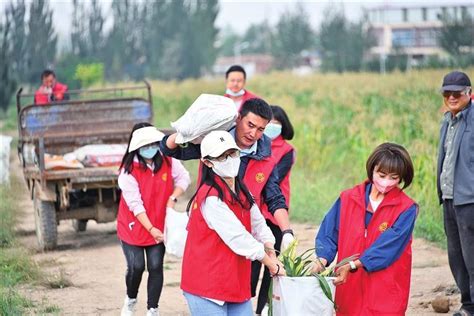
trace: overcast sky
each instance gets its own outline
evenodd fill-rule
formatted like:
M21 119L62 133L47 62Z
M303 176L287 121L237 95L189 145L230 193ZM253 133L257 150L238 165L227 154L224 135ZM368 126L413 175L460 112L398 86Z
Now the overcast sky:
M229 25L238 32L242 33L247 29L250 24L260 22L266 19L273 25L275 24L282 13L288 10L294 10L297 3L301 3L305 8L310 17L312 26L316 29L321 22L325 8L330 7L343 7L347 17L353 21L359 18L363 8L368 8L376 6L398 6L427 5L427 6L444 4L448 5L457 4L472 4L474 0L440 0L420 1L414 0L410 1L362 0L357 1L351 0L341 0L337 1L325 0L314 1L278 0L267 1L229 0L220 0L220 12L218 17L216 23L219 28L223 28L227 25ZM50 2L54 10L54 18L56 29L62 39L69 33L71 20L72 4L72 0L51 0ZM101 0L105 14L109 14L112 0ZM8 0L0 0L0 8L3 10ZM87 3L91 0L82 0Z

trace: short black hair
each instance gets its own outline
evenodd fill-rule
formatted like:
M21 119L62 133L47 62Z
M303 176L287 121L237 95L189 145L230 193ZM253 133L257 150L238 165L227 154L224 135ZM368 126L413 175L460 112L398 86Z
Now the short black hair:
M273 119L278 121L280 122L282 126L282 130L281 134L284 140L289 140L293 139L294 135L294 130L289 118L287 114L282 107L281 107L277 105L270 105L273 115Z
M246 78L246 73L243 67L239 65L232 65L226 72L225 77L227 80L229 73L234 72L239 72L243 73L244 77L245 80Z
M245 117L249 112L253 113L269 121L272 119L273 115L271 107L263 99L257 98L253 98L244 102L241 107L239 114L240 114L241 118Z
M370 181L373 182L373 173L375 169L387 173L394 173L400 177L400 183L403 182L403 189L407 188L412 182L414 175L414 167L410 156L406 149L403 146L393 143L386 142L378 146L369 157L366 163L366 167L367 175Z
M53 75L54 78L56 78L55 72L53 70L47 69L43 71L41 75L41 80L51 75Z

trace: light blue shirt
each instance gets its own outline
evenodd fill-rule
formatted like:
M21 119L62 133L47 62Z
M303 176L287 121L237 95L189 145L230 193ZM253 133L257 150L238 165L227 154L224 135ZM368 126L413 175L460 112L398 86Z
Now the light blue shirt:
M257 140L251 147L247 149L242 149L241 147L240 154L241 157L249 155L256 154L257 152ZM228 132L233 136L234 140L236 136L235 137L236 130L237 129L233 128Z

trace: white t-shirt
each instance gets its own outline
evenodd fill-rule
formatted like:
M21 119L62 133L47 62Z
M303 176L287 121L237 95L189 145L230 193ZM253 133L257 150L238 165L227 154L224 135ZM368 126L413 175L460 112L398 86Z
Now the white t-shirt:
M372 209L375 214L375 212L383 200L382 198L380 201L376 201L369 197Z

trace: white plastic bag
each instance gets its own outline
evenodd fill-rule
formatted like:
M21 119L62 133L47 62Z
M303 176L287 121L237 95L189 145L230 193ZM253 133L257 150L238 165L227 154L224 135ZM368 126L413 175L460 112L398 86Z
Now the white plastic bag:
M9 168L10 150L10 146L12 139L12 137L3 135L0 135L0 184L10 183L9 182Z
M187 231L188 217L185 212L178 212L171 208L167 208L165 224L164 243L166 248L166 252L180 258L183 256L187 235Z
M176 143L183 144L188 142L199 143L205 135L214 130L228 130L234 125L238 114L234 102L229 98L223 96L208 94L201 94L181 117L176 122L171 122L171 126L177 131Z
M273 277L273 296L272 300L273 316L304 316L309 315L328 316L332 316L334 311L333 303L326 297L322 290L316 277ZM334 278L326 278L331 289L333 300L335 293L335 287L333 283Z

